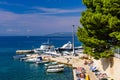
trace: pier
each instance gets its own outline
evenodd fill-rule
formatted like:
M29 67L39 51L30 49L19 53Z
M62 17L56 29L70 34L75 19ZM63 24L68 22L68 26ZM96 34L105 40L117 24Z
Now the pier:
M32 50L16 50L16 54L22 54L31 53L35 52Z

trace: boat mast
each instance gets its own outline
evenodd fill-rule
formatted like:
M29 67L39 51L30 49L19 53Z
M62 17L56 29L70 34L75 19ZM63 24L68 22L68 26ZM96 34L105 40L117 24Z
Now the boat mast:
M74 44L74 29L75 25L71 25L73 26L72 36L73 44L73 55L75 55L75 51Z

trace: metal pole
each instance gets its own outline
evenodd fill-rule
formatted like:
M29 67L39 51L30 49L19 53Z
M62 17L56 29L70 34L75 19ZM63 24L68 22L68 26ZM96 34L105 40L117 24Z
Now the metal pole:
M73 41L73 55L75 55L75 51L74 44L74 29L75 25L71 25L73 26L73 35L72 33Z

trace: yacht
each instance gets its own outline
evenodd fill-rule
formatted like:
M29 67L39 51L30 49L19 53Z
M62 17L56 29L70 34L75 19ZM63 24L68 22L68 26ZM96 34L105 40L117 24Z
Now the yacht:
M43 53L49 50L52 50L56 47L55 46L49 43L49 39L48 42L44 43L41 44L40 48L35 48L34 51L36 53Z
M69 43L64 44L62 47L56 48L56 50L61 52L66 51L73 51L73 47L72 43L69 41L67 42ZM77 47L74 48L76 50L83 49L83 47L81 46Z

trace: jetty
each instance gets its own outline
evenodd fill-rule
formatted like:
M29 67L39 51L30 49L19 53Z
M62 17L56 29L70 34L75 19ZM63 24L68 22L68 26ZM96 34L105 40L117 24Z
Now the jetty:
M32 50L16 50L16 54L22 54L31 53L35 52Z

